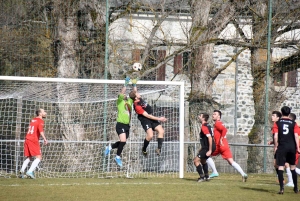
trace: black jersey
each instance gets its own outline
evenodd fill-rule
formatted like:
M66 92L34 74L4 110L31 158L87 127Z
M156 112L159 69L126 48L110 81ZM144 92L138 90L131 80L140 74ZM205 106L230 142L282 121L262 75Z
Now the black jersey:
M278 134L278 146L283 147L289 147L293 146L296 147L295 137L294 136L295 122L287 118L282 118L276 122L275 131L275 133L277 129ZM277 125L277 128L276 127Z
M139 100L134 102L134 107L135 111L138 115L139 116L144 116L142 115L145 110L148 114L152 114L153 112L152 107L144 100L140 98Z
M204 123L201 128L200 137L201 148L207 149L209 148L209 144L208 137L207 138L206 134L210 134L212 138L212 147L215 146L213 131L213 130L209 124L208 123Z

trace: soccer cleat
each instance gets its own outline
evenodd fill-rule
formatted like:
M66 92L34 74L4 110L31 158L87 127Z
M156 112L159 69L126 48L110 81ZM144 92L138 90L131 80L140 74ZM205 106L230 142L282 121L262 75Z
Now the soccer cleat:
M289 182L284 186L290 187L294 187L294 183L293 182Z
M298 188L295 188L294 186L294 193L298 194L299 192Z
M19 174L19 176L18 177L22 179L26 178L25 177L24 172L20 171Z
M198 178L197 182L201 182L208 181L204 178L206 177L201 177L199 178Z
M34 173L32 172L26 172L26 174L29 178L34 179L35 179Z
M284 193L284 189L282 188L283 189L279 189L281 190L277 193L283 195Z
M209 181L210 179L211 178L207 175L205 175L205 181Z
M122 167L122 162L121 158L119 158L115 157L115 162L116 162L118 166Z
M144 157L147 157L148 155L147 151L143 151L142 149L142 153Z
M245 173L242 177L242 181L245 182L247 181L248 175L246 174Z
M158 156L162 155L161 154L161 149L157 148L155 151Z
M209 175L209 179L210 178L218 177L220 175L217 173L212 173Z
M110 152L111 148L110 150L110 146L106 146L105 151L105 156L107 156Z

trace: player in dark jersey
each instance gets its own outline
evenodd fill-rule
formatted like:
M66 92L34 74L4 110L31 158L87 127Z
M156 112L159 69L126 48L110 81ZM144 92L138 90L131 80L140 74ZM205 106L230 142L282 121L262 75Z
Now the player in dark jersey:
M298 135L299 129L295 122L290 119L289 114L291 113L291 109L285 105L281 109L282 117L274 126L274 150L276 153L276 163L278 166L278 175L280 187L278 194L284 194L283 177L283 173L284 167L286 162L290 164L290 167L292 175L294 186L294 192L298 194L297 179L297 175L295 171L295 161L296 151L300 152Z
M208 166L206 162L206 161L216 149L216 146L213 137L213 130L211 127L207 122L210 116L206 113L201 113L198 117L202 125L201 127L200 136L200 140L201 148L198 153L196 157L194 159L194 164L200 177L199 179L198 177L198 182L207 181L209 180L208 170Z
M290 187L294 187L294 184L292 178L292 174L291 172L289 163L285 163L286 175L287 173L288 180L287 184L284 186ZM292 121L296 121L296 114L292 113L291 114L290 112L289 117ZM295 161L295 165L299 164L298 163L299 157L299 155L297 151L296 152L295 158L296 157ZM300 169L296 167L295 170L298 175L300 174ZM299 127L297 124L296 125ZM300 134L299 132L298 135Z
M272 140L268 142L268 145L274 144L274 126L279 119L280 119L282 115L281 112L277 111L273 111L272 114L271 119L273 123L272 128ZM274 162L273 164L276 171L276 175L278 176L278 167L276 163L276 154L274 151Z
M153 137L153 132L156 131L158 132L157 140L158 142L158 147L155 151L157 155L160 155L163 142L164 132L164 130L160 122L164 122L168 120L164 117L157 117L153 115L153 110L151 106L144 100L141 98L140 94L136 91L131 91L129 95L130 98L134 100L134 107L135 111L137 114L142 126L146 133L146 137L144 140L142 151L143 156L147 157L148 153L147 152L147 148L149 144Z

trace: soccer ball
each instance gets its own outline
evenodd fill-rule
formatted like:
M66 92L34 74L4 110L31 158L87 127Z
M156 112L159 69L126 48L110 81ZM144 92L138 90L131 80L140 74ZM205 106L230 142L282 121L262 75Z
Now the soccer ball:
M141 63L134 63L132 68L133 68L134 71L141 71L142 67Z

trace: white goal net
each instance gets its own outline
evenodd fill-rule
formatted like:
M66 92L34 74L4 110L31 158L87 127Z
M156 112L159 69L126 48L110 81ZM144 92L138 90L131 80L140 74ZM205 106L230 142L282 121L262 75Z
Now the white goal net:
M120 80L65 79L61 78L40 78L0 76L0 148L1 152L0 165L0 176L9 177L16 175L20 168L24 159L23 147L24 139L30 120L34 117L36 109L42 108L48 113L45 122L45 134L49 142L47 146L41 145L43 159L35 173L37 177L59 178L90 177L106 178L111 177L143 177L162 176L183 177L183 172L184 92L184 82L150 81L139 81L137 86L140 94L153 108L155 116L164 116L169 120L162 124L165 131L161 157L154 154L157 146L156 132L148 148L148 157L144 158L141 151L146 134L139 122L134 111L132 117L130 135L122 153L123 168L119 168L114 161L116 150L114 150L105 158L104 153L105 148L109 143L113 143L119 139L115 130L117 110L116 99L123 86L124 81ZM127 87L127 95L132 87Z

